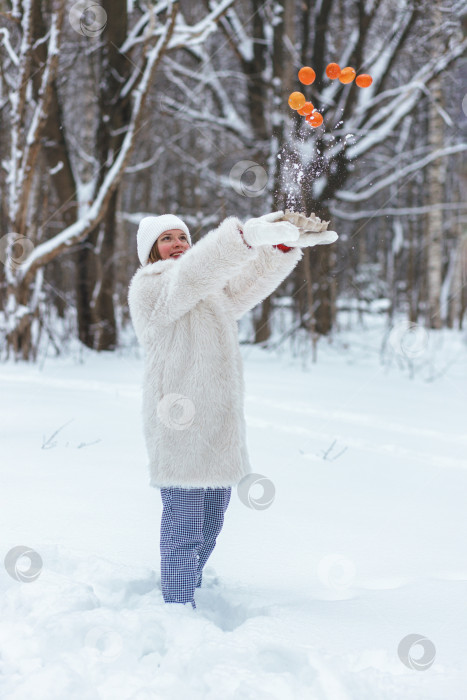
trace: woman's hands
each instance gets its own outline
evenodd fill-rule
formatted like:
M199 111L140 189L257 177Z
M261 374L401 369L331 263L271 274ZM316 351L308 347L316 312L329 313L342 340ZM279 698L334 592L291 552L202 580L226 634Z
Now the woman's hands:
M256 218L249 219L244 225L243 230L243 234L245 242L251 246L272 245L282 243L286 240L294 241L294 245L298 245L299 233L299 229L294 225L287 221L277 221L284 216L284 211L275 212ZM288 242L286 245L291 246Z
M282 220L284 213L283 211L278 211L256 218L249 219L245 224L243 228L243 235L245 242L251 246L270 245L276 245L281 243L288 247L309 247L317 245L330 244L336 241L339 238L336 232L327 230L316 232L301 232L297 226L288 221Z
M301 233L298 239L294 239L290 241L283 241L284 245L291 247L309 247L324 244L330 244L335 242L338 238L337 232L326 230L321 232Z

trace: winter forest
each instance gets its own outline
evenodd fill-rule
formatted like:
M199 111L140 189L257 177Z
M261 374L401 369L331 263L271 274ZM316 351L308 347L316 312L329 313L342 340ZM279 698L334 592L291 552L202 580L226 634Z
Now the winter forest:
M466 700L466 638L467 348L467 0L0 0L0 700L365 700ZM164 347L161 329L172 308L166 309L152 345L154 368L160 350L175 383L191 376L202 410L192 412L211 429L228 403L228 377L244 378L245 433L252 473L233 486L222 531L195 591L197 607L165 605L161 553L163 506L158 488L149 488L142 402L163 373L145 374L147 358L129 304L129 283L135 275L188 261L164 261L140 267L136 233L143 217L176 214L188 225L195 254L228 216L247 220L285 209L322 218L339 237L332 245L310 245L287 277L225 330L212 309L197 336L189 312L169 327L174 334ZM172 429L165 460L172 465L189 423ZM190 461L212 458L213 440L189 453ZM315 110L290 108L291 94L300 91ZM162 400L145 404L159 430ZM182 358L172 355L177 331L187 340ZM313 68L315 79L303 84L298 75L303 67ZM235 420L225 420L217 434L230 438ZM250 270L246 294L264 279ZM277 261L295 253L270 248L268 254ZM229 344L239 350L234 362L224 351ZM251 253L236 239L238 258ZM208 342L208 322L220 344ZM206 372L195 371L201 356Z
M93 350L115 350L128 323L126 297L129 280L137 265L135 231L143 214L174 212L184 216L196 240L230 214L244 219L277 209L313 212L330 222L339 235L338 244L308 250L288 282L254 311L251 342L267 344L271 331L271 314L284 294L289 295L293 321L288 334L304 329L314 344L338 327L340 310L385 314L390 322L396 312L423 328L461 327L466 305L466 186L467 110L465 77L466 11L464 0L364 0L294 1L144 2L117 0L95 4L21 0L1 3L1 62L0 283L2 355L33 360L44 339L59 354L73 336ZM297 71L301 65L312 65L318 76L307 92L324 117L323 128L313 130L287 106L287 95L298 86ZM373 84L365 90L328 80L323 69L332 61L372 74Z

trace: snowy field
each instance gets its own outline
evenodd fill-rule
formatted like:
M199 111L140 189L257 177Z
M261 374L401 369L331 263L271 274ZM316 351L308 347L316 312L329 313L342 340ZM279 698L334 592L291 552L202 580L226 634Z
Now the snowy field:
M11 700L464 700L467 696L467 521L466 340L460 332L420 333L408 340L399 325L385 341L383 325L373 324L365 329L342 332L319 345L317 365L301 357L305 346L269 352L242 344L246 389L245 407L251 463L275 498L262 509L263 489L258 484L250 489L250 507L243 502L234 488L222 533L207 567L204 587L196 593L197 610L163 605L160 589L159 553L160 493L148 486L147 462L140 421L142 358L135 345L113 354L74 350L65 358L40 357L36 366L8 363L0 366L2 404L0 494L1 569L0 574L0 699ZM21 555L20 546L33 550L30 558Z

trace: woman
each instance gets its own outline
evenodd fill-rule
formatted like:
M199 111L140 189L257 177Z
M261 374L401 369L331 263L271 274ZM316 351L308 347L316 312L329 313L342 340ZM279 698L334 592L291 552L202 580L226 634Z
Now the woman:
M161 528L161 587L165 603L190 603L195 608L194 591L201 585L203 568L215 545L234 486L251 470L246 447L243 408L244 384L236 321L246 312L271 294L290 273L302 257L301 247L336 240L329 233L300 235L299 229L287 221L278 221L284 212L277 212L242 223L232 216L192 246L188 226L175 215L145 217L140 223L137 235L138 255L141 265L131 280L128 297L130 312L137 337L145 352L143 403L143 423L152 486L160 488L163 505Z

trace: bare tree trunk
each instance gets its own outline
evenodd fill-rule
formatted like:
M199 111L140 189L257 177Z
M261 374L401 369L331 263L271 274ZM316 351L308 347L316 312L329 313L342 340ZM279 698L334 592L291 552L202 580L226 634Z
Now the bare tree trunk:
M272 126L272 142L269 155L269 175L273 181L272 205L274 210L279 209L283 206L283 195L281 189L281 164L277 157L284 144L286 124L282 107L287 96L287 87L290 83L294 70L292 59L286 45L294 46L295 28L294 16L295 6L294 0L282 0L276 5L281 7L281 11L276 14L272 46L271 67L273 75L272 86L272 97L275 116ZM261 66L262 74L257 74L262 86L261 91L255 91L257 101L260 96L262 101L256 103L256 109L261 111L261 117L255 116L254 104L250 100L251 108L251 122L257 139L261 139L266 143L268 137L266 116L267 102L267 87L264 80L264 69L266 64L265 47L258 41L255 45L256 73ZM253 315L253 323L255 331L255 343L262 343L269 339L271 331L270 313L272 309L272 295L262 302L260 312ZM263 33L264 25L258 14L259 24ZM258 26L255 36L259 30Z
M308 315L307 328L310 334L312 345L312 361L317 362L317 348L319 335L316 331L316 320L314 312L313 288L312 281L310 259L310 250L307 246L304 250L302 261L305 273L306 285L307 311Z
M315 286L316 291L314 295L315 305L316 332L320 335L325 335L329 333L334 325L336 313L336 299L337 295L335 270L336 258L336 253L335 246L325 245L319 245L314 247L310 255L311 261L311 277L316 281ZM327 207L313 205L313 201L307 200L307 214L312 210L325 220L329 220L331 218Z
M426 243L427 251L427 287L428 317L427 322L430 328L440 329L442 325L440 301L441 297L442 275L442 260L443 228L442 212L441 208L434 208L427 217ZM438 75L433 81L431 85L430 117L428 125L428 139L430 150L435 151L443 147L444 137L444 123L439 111L442 106L442 78ZM428 196L430 205L442 203L444 198L444 182L445 172L443 159L437 159L429 166L428 175ZM433 23L435 30L440 26L442 19L438 0L434 0L432 6ZM439 49L438 42L434 41L432 45L435 50Z
M66 143L66 129L62 106L58 96L57 83L55 79L52 84L50 101L46 124L44 126L42 151L50 182L60 206L54 216L48 216L47 197L43 201L43 214L39 221L50 223L58 215L64 227L70 226L77 218L77 201L76 184L69 153ZM40 6L36 5L34 9L34 30L36 50L34 56L34 67L38 69L40 65L45 63L47 57L45 43L38 40L47 34L47 29ZM57 263L53 267L54 286L58 289L64 290L66 273L61 264ZM40 80L40 71L36 69L32 76L32 81L35 98L39 100ZM57 297L56 306L58 315L63 318L65 313L65 304L61 295Z
M455 257L454 264L454 269L449 290L448 311L447 323L448 327L453 328L457 322L459 328L462 328L462 320L465 309L465 303L467 279L467 232L459 232L456 250L452 253Z
M81 244L78 256L77 305L80 340L87 346L97 350L113 350L117 344L117 333L114 306L114 260L116 237L116 203L118 199L117 188L111 196L104 219ZM129 100L118 98L121 86L129 76L131 64L118 50L125 40L127 33L127 0L105 0L102 5L106 11L108 21L102 36L102 45L99 94L99 125L97 133L97 147L100 169L96 189L100 188L114 157L120 150L130 118Z
M22 37L18 62L18 84L11 90L14 95L10 139L11 155L9 165L10 169L8 227L12 240L21 241L12 245L32 249L37 239L39 204L37 200L38 175L43 138L47 131L48 115L54 92L53 86L58 65L58 54L64 10L59 3L52 3L52 21L45 44L43 27L40 16L40 4L38 0L32 0L23 10L19 24ZM26 360L35 354L32 335L32 323L39 316L40 291L44 271L39 271L33 278L18 280L17 271L20 266L13 256L5 264L6 290L6 303L11 321L6 335L7 355L12 348L15 357ZM34 116L28 125L31 89L38 97L33 103ZM37 43L40 38L43 44L43 49L38 50ZM16 260L22 257L21 252Z
M415 257L416 223L411 217L409 217L407 229L407 252L408 256L407 263L407 271L406 284L409 320L411 324L417 322L418 305L416 298L419 290L416 290ZM407 200L408 206L416 206L415 191L415 186L412 179L408 184L407 188L408 194Z
M271 299L271 295L264 300L258 308L259 313L255 313L253 319L253 323L255 331L255 343L264 343L269 339L271 334L270 323Z

